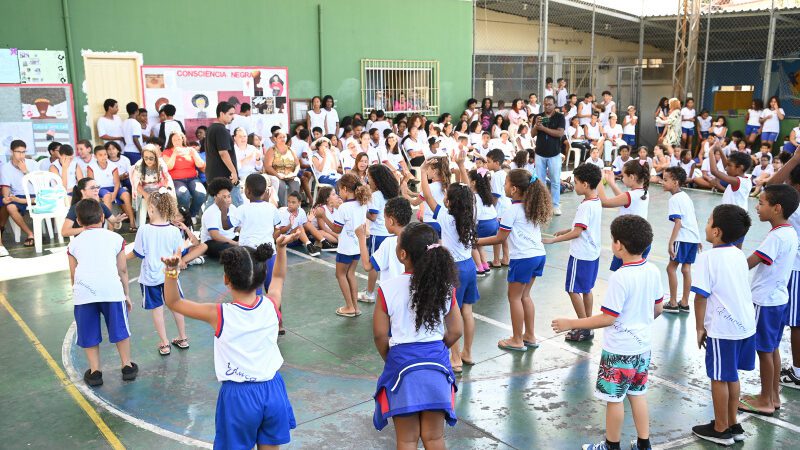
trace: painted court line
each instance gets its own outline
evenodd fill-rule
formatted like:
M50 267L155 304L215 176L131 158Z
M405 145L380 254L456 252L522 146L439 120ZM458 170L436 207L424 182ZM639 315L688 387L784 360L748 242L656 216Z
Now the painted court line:
M114 433L105 422L81 394L77 388L74 382L69 379L26 323L17 312L9 303L4 295L0 293L0 303L9 313L54 373L56 377L67 392L80 407L85 412L100 431L113 449L118 450L126 449L125 447Z

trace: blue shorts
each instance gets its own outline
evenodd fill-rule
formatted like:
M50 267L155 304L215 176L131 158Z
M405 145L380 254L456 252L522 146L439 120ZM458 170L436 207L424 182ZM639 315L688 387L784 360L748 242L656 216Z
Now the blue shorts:
M382 243L385 239L390 236L383 236L371 235L367 243L368 248L369 256L372 256L380 247Z
M707 376L713 381L735 382L739 381L738 370L745 370L749 371L754 370L755 366L756 352L755 335L744 339L738 340L719 339L707 337L706 342L706 351L705 360Z
M441 238L441 227L439 223L437 222L423 222L426 224L432 227L436 232L439 238Z
M622 265L622 260L618 258L615 256L613 256L610 268L611 271L615 271L621 267ZM641 257L646 260L651 250L651 246L648 246L645 250Z
M296 427L296 422L291 404L288 398L284 382L279 372L271 380L260 382L242 382L224 381L221 386L216 404L214 449L251 449L258 445L283 445L290 442L290 431Z
M784 321L784 325L787 325L791 327L800 327L800 271L792 271L790 276L788 285L789 301L785 310Z
M100 302L84 304L74 306L74 316L77 327L77 345L83 348L89 348L97 346L102 342L101 324L100 315L104 317L110 343L117 343L130 337L127 307L123 300L118 302Z
M360 260L360 254L352 255L348 255L342 254L337 252L336 257L336 263L349 264L350 264L356 261Z
M578 259L570 255L568 262L566 275L565 288L566 292L571 293L577 293L582 294L591 292L595 284L599 269L599 258L592 260L584 260Z
M544 255L534 257L518 259L511 259L509 265L507 280L509 282L525 283L526 284L536 277L542 276L546 260L546 256Z
M784 314L787 304L775 306L767 306L755 305L756 321L755 348L757 352L770 353L779 348L783 332Z
M13 202L15 203L10 203L14 205L15 205L20 215L24 215L27 210L29 204L25 203L19 203ZM30 195L31 200L35 199L35 195ZM24 197L24 195L20 195L19 197Z
M337 182L340 177L341 179L341 175L337 174L332 174L328 175L321 175L317 180L318 183L323 184L329 185L335 187Z
M499 228L499 221L496 219L487 219L485 220L479 220L477 226L477 233L479 238L487 237L491 237L496 235Z
M460 309L464 304L475 304L480 298L479 292L477 286L477 280L476 267L474 262L471 258L456 263L459 275L459 284L456 290L456 299Z
M792 154L796 151L797 147L795 147L791 142L787 142L783 145L782 150L785 152Z
M693 128L688 128L682 127L682 133L688 136L694 136L695 134L695 129Z
M760 129L760 126L754 125L746 125L745 132L745 136L749 136L753 134L757 134L759 129Z
M699 244L695 243L689 243L685 242L675 241L674 246L674 250L676 255L674 259L671 260L681 264L694 264L698 250Z
M99 196L102 201L104 196L108 194L112 194L114 190L114 186L110 187L101 187L99 191ZM123 193L129 192L125 188L121 186L117 192L116 198L112 199L115 203L120 204L122 203L121 197Z
M142 302L142 307L146 310L151 310L160 307L164 305L164 283L153 286L146 286L140 283L140 288L143 297ZM182 299L184 297L179 283L179 291Z
M700 135L703 139L707 139L709 136L709 131L699 131Z
M773 142L777 141L778 133L774 132L762 132L761 136L761 140L762 142L766 141Z
M634 135L624 134L623 133L622 138L625 143L631 147L635 147L636 140L636 136Z

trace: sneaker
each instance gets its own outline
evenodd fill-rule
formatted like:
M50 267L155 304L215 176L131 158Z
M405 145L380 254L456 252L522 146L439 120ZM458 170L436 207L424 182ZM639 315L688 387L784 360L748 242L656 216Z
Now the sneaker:
M796 389L800 389L800 378L795 373L793 367L789 367L781 370L779 379L781 385L792 388Z
M122 379L125 381L131 381L135 380L138 374L138 365L131 361L130 365L126 366L121 369L122 375Z
M666 304L663 307L663 312L666 313L670 313L674 314L680 312L680 308L678 304L674 305Z
M8 251L4 246L0 245L0 257L4 257L9 256L9 252Z
M687 304L686 306L678 304L681 313L689 313L690 311L690 306Z
M633 450L651 450L652 448L651 446L645 447L641 447L638 445L638 441L639 440L635 439L630 442L630 449Z
M477 270L476 272L476 276L479 277L485 277L488 275L487 271Z
M608 450L609 448L607 445L605 440L595 444L583 444L582 446L582 450Z
M376 295L374 291L371 295L365 290L358 293L358 301L360 301L366 303L375 303L375 301Z
M729 429L724 432L719 432L714 429L714 423L713 421L708 424L699 425L692 428L693 434L701 439L716 443L722 445L733 445L735 441Z
M333 252L337 251L337 246L333 244L326 240L322 240L319 247L322 251L329 252Z
M730 432L735 442L740 442L744 441L746 437L745 432L741 424L738 423L733 425L728 428L728 432Z
M309 242L305 246L308 255L313 256L319 256L320 254L320 249Z
M84 380L86 384L93 387L95 386L99 386L103 384L102 371L97 371L91 372L91 369L87 369L84 375Z
M205 261L203 256L200 256L196 258L187 263L187 266L197 265L201 265L204 264Z
M560 207L555 207L553 210L553 215L556 216L560 216L562 215L562 211L561 211Z

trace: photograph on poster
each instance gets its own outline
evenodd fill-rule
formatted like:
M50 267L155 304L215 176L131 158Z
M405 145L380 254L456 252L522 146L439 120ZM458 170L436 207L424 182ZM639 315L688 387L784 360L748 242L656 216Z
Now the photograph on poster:
M5 156L10 156L10 145L12 141L18 139L23 140L26 144L28 154L35 154L35 141L32 124L29 120L24 122L0 122L0 155Z
M252 97L252 108L259 114L271 114L275 113L275 97Z
M287 98L285 97L276 97L275 100L275 108L279 114L283 114L285 111Z
M166 88L163 74L146 74L145 77L145 82L147 89L162 89Z
M34 88L26 88L20 91L21 107L22 118L35 120L58 119L69 119L70 115L69 106L67 99L68 93L66 88L60 87L38 87Z
M18 50L20 83L59 83L63 84L68 82L65 52L61 51L45 50Z
M46 153L48 145L52 142L59 142L63 144L67 144L74 145L75 140L71 133L71 127L68 121L63 120L59 121L36 121L32 123L33 134L37 153Z

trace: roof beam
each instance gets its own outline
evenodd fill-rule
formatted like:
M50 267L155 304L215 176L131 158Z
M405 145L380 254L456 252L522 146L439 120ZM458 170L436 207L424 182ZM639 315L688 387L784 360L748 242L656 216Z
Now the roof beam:
M610 9L597 5L596 8L596 13L624 20L635 23L639 23L641 19L639 16L630 14L623 12ZM551 3L555 3L574 8L591 12L594 6L571 0L550 0Z

